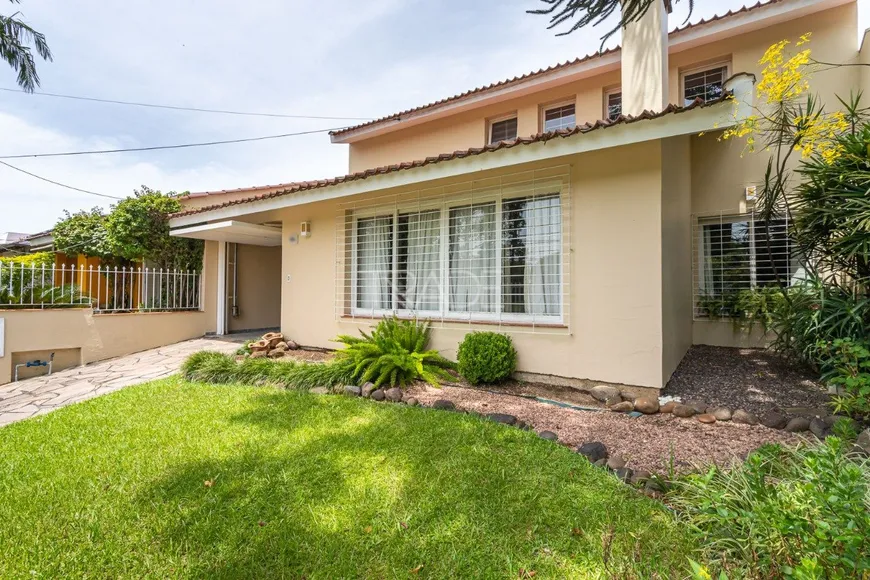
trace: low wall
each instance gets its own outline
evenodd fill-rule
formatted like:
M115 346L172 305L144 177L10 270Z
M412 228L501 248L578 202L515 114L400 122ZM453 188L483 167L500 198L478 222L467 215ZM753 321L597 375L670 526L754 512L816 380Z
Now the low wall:
M45 359L53 352L63 352L63 357L57 358L56 370L133 353L201 336L214 327L213 316L203 311L150 313L94 314L91 309L46 309L42 310L0 310L0 319L4 319L3 355L0 359L0 384L11 382L14 370L13 364L24 360ZM68 356L70 352L75 353L77 348L80 355Z
M704 345L739 348L766 348L775 338L772 333L765 333L761 324L755 324L748 328L742 328L736 325L730 320L695 320L693 324L693 345Z

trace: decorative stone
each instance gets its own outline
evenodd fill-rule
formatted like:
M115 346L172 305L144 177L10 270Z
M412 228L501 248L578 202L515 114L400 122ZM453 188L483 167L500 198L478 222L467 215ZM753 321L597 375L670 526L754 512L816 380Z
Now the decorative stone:
M699 400L691 400L687 402L686 401L685 405L692 408L695 412L695 414L705 414L707 411L707 407L708 407L707 403Z
M721 407L716 407L708 412L715 417L717 421L731 421L732 417L732 412L729 408L720 406Z
M634 404L628 401L624 401L611 406L610 410L614 412L630 412L634 410Z
M495 422L507 425L513 425L517 424L517 418L513 415L497 413L486 415L489 419Z
M675 401L669 401L660 407L660 413L672 413L673 409L679 404Z
M587 442L578 447L577 452L578 453L588 458L593 463L600 460L606 460L608 457L608 452L606 446L600 442Z
M590 395L597 400L601 402L606 402L612 399L617 399L617 402L622 400L620 390L616 387L605 385L599 385L594 387L590 391Z
M377 389L373 391L372 392L370 396L371 399L377 401L384 401L386 397L385 392L383 389Z
M629 483L633 475L633 470L629 468L624 467L615 470L614 472L617 478L621 481L625 483Z
M717 419L713 414L704 413L697 416L697 420L702 423L707 424L711 424L716 423Z
M667 491L667 485L658 478L653 478L651 477L646 480L645 489L650 492L663 493Z
M813 418L810 422L809 429L814 435L820 439L824 439L827 435L829 430L828 424L824 420L820 418Z
M621 469L625 467L626 463L622 456L617 454L613 456L608 459L606 464L608 468L615 471Z
M250 357L250 358L254 359L261 358L266 358L268 355L268 351L262 350L258 350L260 351L255 351L251 352Z
M361 396L361 387L348 385L344 387L344 393L349 396Z
M631 478L631 484L637 485L641 483L645 483L650 477L650 472L643 470L635 470Z
M397 402L401 402L403 396L403 392L400 388L395 387L387 389L384 394L386 399L389 401L399 403Z
M281 342L284 342L284 336L279 332L275 332L271 333L264 334L261 340L267 342L270 348L274 349L276 345Z
M538 434L541 438L549 441L558 442L558 436L556 433L549 431L543 431Z
M279 358L283 357L286 351L281 349L273 349L268 352L268 357L271 358Z
M418 406L419 404L419 400L414 397L410 397L406 399L406 404L410 406Z
M654 414L659 412L660 406L657 398L649 397L638 397L634 403L634 409L645 414Z
M775 411L771 410L764 414L760 419L761 424L768 428L779 429L785 428L788 423L787 417Z
M329 389L326 387L321 387L316 387L309 389L309 393L319 395L325 395L329 394Z
M274 349L279 349L284 351L288 350L288 345L286 342L282 341L277 343L274 347Z
M601 459L594 462L593 465L596 467L602 468L606 468L606 459Z
M855 446L861 449L865 455L870 453L870 428L869 428L862 431L856 439Z
M299 345L295 342L291 340L287 339L289 340L286 340L287 349L290 350L297 350L299 349Z
M370 397L372 392L378 389L372 382L368 382L363 385L362 390L362 396L366 398Z
M434 409L445 410L455 410L455 405L452 401L446 400L436 400L432 406Z
M695 415L696 413L695 409L687 405L677 404L672 411L672 415L683 418L689 418Z
M643 416L644 414L638 411L633 411L629 413L628 412L628 416L632 418L638 418Z
M789 432L796 433L804 432L809 430L810 424L810 420L805 417L796 417L788 421L787 425L785 426L785 430Z
M757 425L759 421L755 414L739 409L732 413L732 421L733 423L749 425Z
M623 400L621 396L618 396L607 399L604 403L608 408L614 405L621 403Z

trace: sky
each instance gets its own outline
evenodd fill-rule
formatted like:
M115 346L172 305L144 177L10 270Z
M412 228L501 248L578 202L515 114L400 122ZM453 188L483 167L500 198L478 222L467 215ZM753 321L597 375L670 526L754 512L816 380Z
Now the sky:
M29 24L45 34L55 61L37 63L44 92L189 107L313 116L376 118L597 51L608 24L559 37L547 28L547 18L524 13L543 5L539 0L318 0L259 0L242 4L221 0L76 0L25 0L15 7ZM16 167L71 186L117 197L130 196L141 184L164 191L206 191L338 176L347 172L347 145L331 144L326 132L262 142L162 151L5 160ZM337 128L359 121L252 117L133 107L0 91L0 155L140 147L223 140ZM0 165L0 231L33 233L51 228L66 210L73 212L98 206L107 209L113 200L63 189ZM742 6L748 0L697 0L693 21ZM0 61L0 88L16 88L14 72ZM686 19L687 0L681 0L670 20L672 29ZM859 0L861 30L870 25L870 0ZM0 9L7 15L11 5L0 0Z

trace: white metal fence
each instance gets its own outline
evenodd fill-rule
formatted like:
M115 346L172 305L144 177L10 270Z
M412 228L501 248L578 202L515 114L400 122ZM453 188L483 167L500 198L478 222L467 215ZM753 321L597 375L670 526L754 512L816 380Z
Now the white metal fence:
M143 268L92 266L88 267L31 265L0 262L0 309L31 308L59 308L92 307L96 313L200 310L202 300L201 273L195 271Z

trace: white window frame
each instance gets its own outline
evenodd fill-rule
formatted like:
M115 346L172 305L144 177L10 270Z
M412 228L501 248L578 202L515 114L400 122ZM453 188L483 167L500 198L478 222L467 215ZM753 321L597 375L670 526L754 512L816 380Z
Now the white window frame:
M515 188L506 187L496 193L473 193L473 199L455 196L446 199L426 201L419 201L354 210L352 217L351 240L350 315L354 317L379 317L395 315L401 318L423 318L453 322L471 322L563 326L566 320L565 285L565 247L566 207L561 181L553 181L551 186L547 184L536 184L533 192L510 190ZM559 198L561 219L560 230L562 238L559 245L559 291L560 303L558 316L535 314L503 313L503 227L502 206L504 201L528 198L533 199L554 196ZM494 312L458 312L450 310L449 297L449 245L450 209L488 204L495 202L496 242L495 288L496 300ZM434 209L440 210L440 234L439 278L440 282L439 296L440 310L434 311L398 310L398 219L401 214L416 213ZM392 216L393 237L391 309L361 308L357 306L358 270L358 223L360 219Z
M502 141L493 141L492 136L493 126L500 122L516 119L517 121L517 133L514 137L515 140L519 135L518 115L515 111L511 113L489 119L487 123L487 130L486 141L488 145L495 144Z
M577 109L576 100L569 99L540 106L540 132L547 132L546 127L546 115L548 111L568 106L574 106L574 116L575 118L573 127L563 127L553 130L564 130L571 129L577 126Z
M605 90L603 96L603 119L607 120L611 120L609 113L609 100L611 96L618 94L622 96L622 91L621 86L615 86ZM622 114L622 98L620 100L620 114Z
M699 73L710 71L714 69L724 68L725 70L723 77L723 91L725 82L731 75L731 60L723 60L696 66L680 71L680 102L686 104L686 91L685 80L687 76Z

